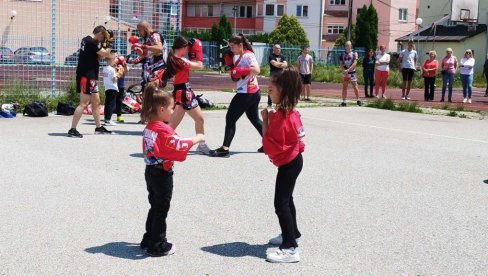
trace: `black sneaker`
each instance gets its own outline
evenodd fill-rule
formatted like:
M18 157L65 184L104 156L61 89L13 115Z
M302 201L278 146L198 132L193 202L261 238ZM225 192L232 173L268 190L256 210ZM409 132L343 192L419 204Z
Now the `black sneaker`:
M440 101L440 102L444 102L445 101L443 97Z
M154 249L149 248L147 251L148 255L152 256L153 257L158 257L171 255L175 253L176 249L176 248L172 243L168 242L163 242L160 246Z
M362 102L359 100L357 100L357 104L358 106L362 106Z
M81 138L83 138L83 135L78 132L75 128L71 128L68 132L68 137Z
M103 126L95 128L95 134L112 134L112 132L108 130Z
M346 102L343 102L338 106L342 107L346 107L347 106Z
M212 150L209 152L209 156L214 157L229 157L230 155L229 150L226 150L222 147L219 148L215 150Z
M264 151L263 146L261 147L256 151L259 153L264 153Z

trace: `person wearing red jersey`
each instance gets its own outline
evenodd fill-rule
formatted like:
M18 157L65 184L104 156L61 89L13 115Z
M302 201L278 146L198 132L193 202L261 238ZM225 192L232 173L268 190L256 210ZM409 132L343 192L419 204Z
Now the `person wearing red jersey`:
M174 78L173 82L174 84L173 96L175 104L175 110L169 122L170 126L175 129L179 126L186 112L194 120L196 133L204 133L204 117L195 95L189 82L189 78L190 70L199 69L203 69L203 56L201 42L195 39L190 39L191 47L188 41L182 37L175 37L172 48L167 59L166 69L162 77L162 83L166 83L169 79ZM196 149L204 154L208 154L210 150L205 141L201 141ZM190 60L184 58L188 53Z
M258 108L261 97L260 89L258 84L257 77L260 72L260 67L255 55L249 42L242 33L229 40L229 47L233 54L238 57L232 66L228 66L226 61L226 69L230 70L231 79L236 82L236 94L233 98L229 106L226 116L225 134L223 144L220 148L210 151L209 155L213 157L227 157L230 155L229 148L236 131L236 123L241 116L245 113L248 118L261 136L262 134L262 122L259 117L259 112ZM263 152L262 146L257 152Z
M276 110L265 109L261 111L263 122L263 142L264 152L278 169L275 187L274 205L281 229L281 234L274 238L270 239L269 244L279 245L277 251L267 255L267 262L288 263L300 261L297 241L301 235L297 226L295 205L293 199L293 193L296 181L303 167L303 160L301 154L304 150L305 146L302 140L305 134L299 113L294 109L299 100L303 85L298 70L291 68L287 68L280 72L271 76L268 91L273 103L276 104Z
M149 194L148 199L151 206L148 213L145 227L146 231L140 244L141 248L146 249L149 255L155 257L170 255L175 252L175 246L166 239L166 219L170 206L173 188L173 165L174 161L184 161L191 147L205 138L201 133L192 138L180 138L167 123L172 116L174 103L171 95L163 90L153 85L148 85L146 89L141 118L149 123L143 131L142 149L146 166L145 173L145 178Z

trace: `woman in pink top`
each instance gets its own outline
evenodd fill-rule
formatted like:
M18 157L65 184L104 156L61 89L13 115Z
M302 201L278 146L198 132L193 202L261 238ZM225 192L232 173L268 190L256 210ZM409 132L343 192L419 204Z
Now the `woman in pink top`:
M448 88L448 101L452 103L452 95L453 87L454 75L458 66L457 58L453 55L452 54L453 52L451 48L447 48L446 51L446 56L442 59L441 68L442 78L443 82L442 89L442 97L440 101L444 103L446 88Z
M429 59L425 61L422 67L423 74L424 80L424 100L427 101L433 101L434 99L434 94L436 75L438 67L438 62L436 59L436 52L434 51L430 51L429 54Z

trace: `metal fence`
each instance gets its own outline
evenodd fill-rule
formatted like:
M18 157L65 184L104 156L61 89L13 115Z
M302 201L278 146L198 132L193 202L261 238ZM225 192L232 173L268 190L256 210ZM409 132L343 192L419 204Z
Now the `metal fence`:
M69 85L73 83L77 62L77 52L82 38L92 33L94 26L103 25L114 32L115 36L114 48L122 55L130 54L130 49L126 39L135 32L137 23L141 20L147 20L155 31L159 31L170 44L180 28L180 14L181 0L85 0L81 1L67 0L30 0L26 1L0 1L0 29L1 33L0 50L0 95L8 95L14 93L34 93L47 96L56 96L65 91ZM134 67L126 78L128 83L138 81L140 74L140 68Z

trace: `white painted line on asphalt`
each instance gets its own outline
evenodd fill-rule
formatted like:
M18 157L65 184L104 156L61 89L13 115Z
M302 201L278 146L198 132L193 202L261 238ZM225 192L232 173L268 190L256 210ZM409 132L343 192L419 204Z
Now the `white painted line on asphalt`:
M480 140L460 137L436 134L424 132L407 130L394 128L384 127L372 125L356 123L346 122L342 121L330 120L312 117L304 116L302 114L302 118L313 120L317 121L317 120L334 123L351 125L356 126L362 127L379 129L383 130L394 131L413 134L423 135L443 138L459 140L479 143L488 144L488 141L484 140Z

